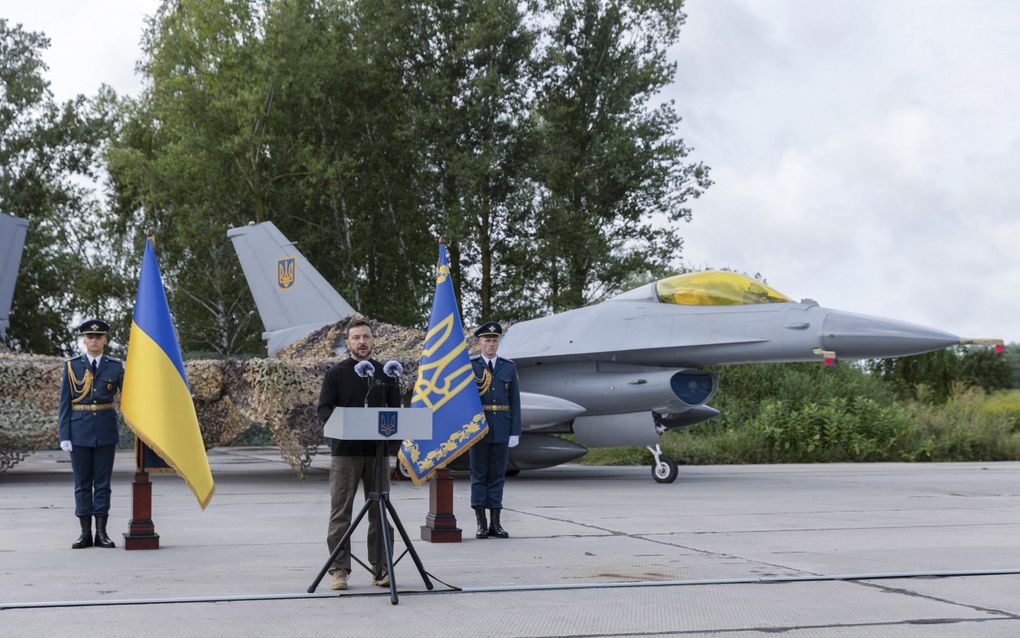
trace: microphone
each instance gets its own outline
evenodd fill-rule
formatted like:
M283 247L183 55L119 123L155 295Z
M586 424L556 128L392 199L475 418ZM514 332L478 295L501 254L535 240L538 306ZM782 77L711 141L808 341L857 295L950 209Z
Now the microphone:
M362 360L353 367L357 375L363 378L370 378L374 376L375 372L375 367L369 360Z
M369 360L362 360L354 366L354 371L358 376L367 380L368 389L364 398L364 406L369 408L368 404L369 396L375 384L375 367Z
M384 374L395 379L399 379L403 372L403 368L400 362L396 360L390 360L384 364L383 369Z

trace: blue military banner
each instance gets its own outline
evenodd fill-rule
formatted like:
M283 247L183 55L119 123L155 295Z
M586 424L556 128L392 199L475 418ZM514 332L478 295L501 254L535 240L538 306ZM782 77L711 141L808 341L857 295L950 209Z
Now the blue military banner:
M424 341L411 403L411 407L427 407L433 412L433 436L431 440L404 441L398 455L399 460L416 485L422 485L435 471L444 467L487 433L488 429L468 353L466 341L451 279L445 244L440 243L436 287L428 330Z

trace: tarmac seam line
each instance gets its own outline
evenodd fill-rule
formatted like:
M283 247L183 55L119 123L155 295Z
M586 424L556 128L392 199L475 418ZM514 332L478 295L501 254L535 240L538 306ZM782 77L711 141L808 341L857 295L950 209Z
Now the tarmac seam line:
M948 599L903 588L887 586L879 583L872 583L864 581L856 581L856 584L886 592L917 598L934 601L976 611L997 615L1020 621L1020 615L1008 611L985 607L958 601Z
M887 627L921 625L943 625L973 623L1000 622L1013 620L1008 618L980 618L970 619L948 618L938 618L936 619L911 619L899 621L825 624L728 628L720 629L663 631L608 633L574 634L552 634L545 636L523 636L519 638L620 638L650 636L694 636L701 635L714 636L728 634L755 633L783 633L802 630L825 629Z
M426 591L417 590L399 591L403 595L464 594L568 590L613 589L641 587L680 587L734 585L767 585L812 582L846 581L855 582L886 579L933 578L953 578L1020 574L1020 568L1013 569L929 572L872 573L818 576L781 576L673 581L646 581L554 584L538 585L511 585L484 587L468 587ZM293 593L254 595L189 597L150 599L126 599L79 601L49 601L24 603L0 602L0 611L19 609L41 609L63 607L80 607L243 602L324 598L388 596L388 592L358 593L339 594L338 593ZM1000 612L1004 618L1020 620L1020 616ZM976 610L987 611L976 607L969 607Z

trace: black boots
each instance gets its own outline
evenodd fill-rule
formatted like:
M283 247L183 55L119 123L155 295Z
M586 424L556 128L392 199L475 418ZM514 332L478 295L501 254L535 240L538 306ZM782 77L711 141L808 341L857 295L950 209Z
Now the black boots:
M94 542L92 532L92 516L79 516L81 531L80 536L76 539L72 545L73 549L89 548L94 545L99 547L108 548L114 548L115 544L109 537L106 530L108 515L97 515L95 518L96 529Z
M488 534L497 538L505 539L509 537L509 534L500 526L500 509L490 509L490 513L491 523L488 529ZM483 514L480 520L484 520L484 516Z
M510 536L502 527L500 523L500 509L489 509L491 523L487 522L484 508L476 507L475 509L477 523L476 538L480 539L484 539L492 536L498 538L505 539Z
M484 508L480 507L476 507L475 509L477 523L476 538L481 539L486 539L489 535L489 529Z
M107 534L106 527L108 516L104 515L98 515L95 517L96 525L95 544L97 547L108 548L115 548L115 543L111 540Z
M72 547L74 549L88 548L93 546L93 540L91 526L92 516L79 516L81 531L80 536L73 542Z

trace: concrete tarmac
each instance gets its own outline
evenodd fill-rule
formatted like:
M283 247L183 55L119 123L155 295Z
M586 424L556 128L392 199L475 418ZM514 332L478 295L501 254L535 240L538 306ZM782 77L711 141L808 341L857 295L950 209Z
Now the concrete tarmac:
M0 637L64 636L85 637L267 636L763 636L1020 637L1020 463L778 465L774 466L686 466L672 485L654 484L648 468L567 466L523 474L507 481L503 522L512 538L475 540L466 476L455 480L455 512L464 531L463 543L431 544L418 539L428 508L428 489L395 482L390 497L437 589L429 593L408 555L395 567L400 604L391 606L388 589L371 586L370 574L356 566L349 591L332 592L326 578L313 595L305 592L327 559L328 455L317 456L307 480L298 480L273 448L228 448L209 451L217 492L204 513L180 478L153 475L153 517L162 544L158 551L124 551L122 534L130 517L133 454L117 455L109 529L118 548L70 550L77 533L69 459L63 452L36 453L0 477ZM364 559L367 521L355 531L354 553Z

